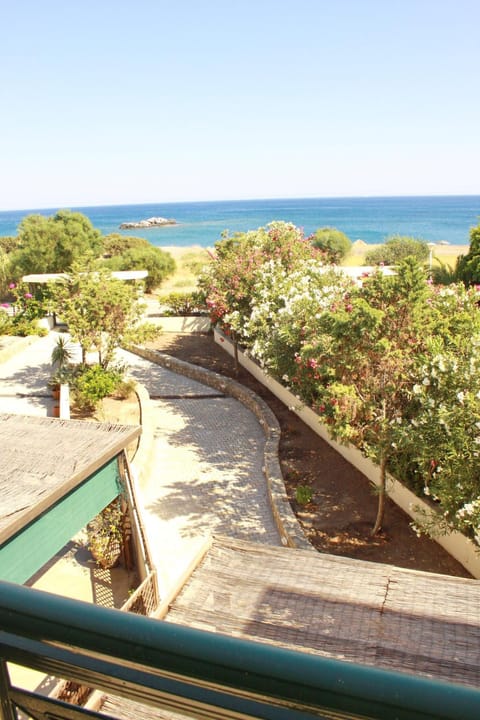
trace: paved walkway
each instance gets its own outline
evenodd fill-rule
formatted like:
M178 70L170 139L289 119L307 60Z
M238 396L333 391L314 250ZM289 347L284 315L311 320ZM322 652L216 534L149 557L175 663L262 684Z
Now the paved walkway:
M5 345L1 347L0 358L0 411L9 413L42 416L52 415L53 403L47 384L52 374L51 354L59 333L52 332L42 338L34 339L28 345L29 339L4 338ZM24 348L15 352L15 347Z
M129 353L122 352L122 357L130 366L132 375L146 387L152 399L155 428L155 438L153 470L148 483L140 489L147 532L158 569L161 595L174 584L206 538L213 533L274 545L282 545L270 507L263 470L264 433L254 415L238 401L200 383L175 373Z
M150 546L159 571L160 592L163 596L179 578L206 538L213 533L274 545L282 544L271 512L263 470L264 433L255 416L238 401L206 386L124 351L119 351L120 358L130 366L132 375L146 387L152 399L154 427L154 456L151 475L139 492ZM52 401L46 385L52 371L51 353L58 334L53 332L44 338L40 338L11 358L0 364L0 411L47 416L52 414Z

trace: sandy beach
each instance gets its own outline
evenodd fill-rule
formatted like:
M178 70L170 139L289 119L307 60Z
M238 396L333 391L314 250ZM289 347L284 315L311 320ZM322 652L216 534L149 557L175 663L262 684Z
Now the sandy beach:
M433 258L438 257L442 262L446 258L455 258L461 255L467 254L469 250L469 245L435 244L432 249ZM352 244L350 255L361 258L365 256L367 252L382 246L379 244L368 244L360 240Z
M197 245L183 247L175 246L162 246L162 249L170 253L174 258L178 262L186 261L195 259L201 262L203 258L207 263L209 258L208 251L214 248L205 248ZM435 244L433 248L433 258L436 257L443 262L455 261L458 256L467 254L469 250L469 245ZM349 255L358 258L358 264L362 264L362 260L368 251L380 247L381 245L363 243L363 241L356 241L353 245Z

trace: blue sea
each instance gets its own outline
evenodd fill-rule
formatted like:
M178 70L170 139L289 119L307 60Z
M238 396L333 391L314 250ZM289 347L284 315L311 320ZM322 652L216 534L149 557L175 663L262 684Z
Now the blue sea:
M194 202L80 207L68 208L84 213L103 234L116 232L146 238L156 246L181 246L198 245L204 247L212 246L224 231L234 232L255 229L275 220L289 221L302 228L307 236L320 227L330 226L340 229L354 242L359 239L369 244L383 243L388 236L395 234L406 235L432 242L446 242L456 245L469 244L469 229L480 222L480 196L417 196L413 197L373 197L246 200L242 201ZM26 215L33 213L51 215L61 208L37 209L0 212L0 236L16 235L19 222ZM154 216L174 218L179 224L145 230L119 231L119 225L124 222L142 220Z

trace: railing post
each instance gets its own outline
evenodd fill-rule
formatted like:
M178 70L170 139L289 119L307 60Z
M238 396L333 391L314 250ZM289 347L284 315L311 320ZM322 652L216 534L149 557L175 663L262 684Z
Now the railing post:
M0 720L17 720L17 713L13 708L10 696L10 692L11 686L6 662L2 659L0 659Z

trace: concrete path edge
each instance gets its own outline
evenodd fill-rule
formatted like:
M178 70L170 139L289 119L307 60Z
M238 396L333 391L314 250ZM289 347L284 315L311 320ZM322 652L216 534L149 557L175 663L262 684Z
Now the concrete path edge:
M283 476L279 460L280 426L274 414L263 400L248 388L230 378L158 351L134 345L125 349L133 353L178 374L195 380L237 399L255 415L265 433L264 468L270 502L275 521L283 543L287 547L316 551L305 536L301 527L291 508L286 492ZM139 395L140 402L146 404L142 409L142 426L145 422L145 436L133 461L141 477L148 473L151 454L151 432L148 407L150 400L146 391Z

